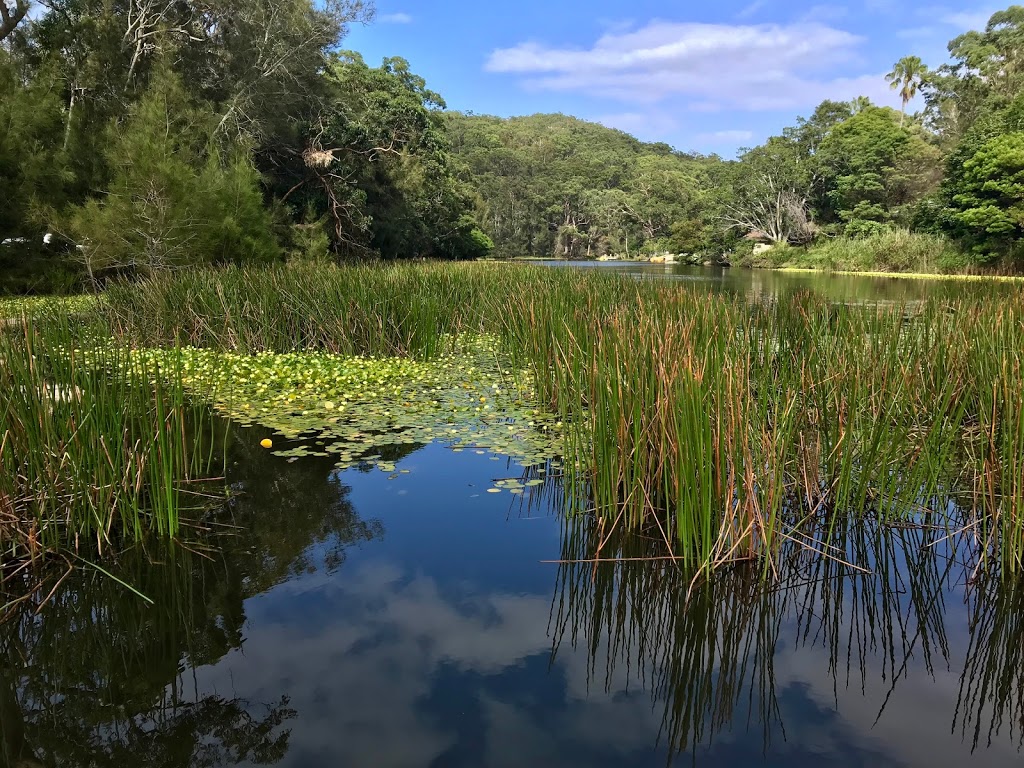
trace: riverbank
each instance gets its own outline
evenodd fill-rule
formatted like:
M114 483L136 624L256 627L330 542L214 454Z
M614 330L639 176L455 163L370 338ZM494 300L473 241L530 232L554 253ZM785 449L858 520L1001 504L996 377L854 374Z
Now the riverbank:
M892 230L861 238L826 238L807 246L775 245L771 247L755 246L748 252L737 255L731 260L734 266L757 268L812 271L869 276L934 276L983 278L994 277L1016 277L1017 266L1011 263L984 262L947 238L902 230Z

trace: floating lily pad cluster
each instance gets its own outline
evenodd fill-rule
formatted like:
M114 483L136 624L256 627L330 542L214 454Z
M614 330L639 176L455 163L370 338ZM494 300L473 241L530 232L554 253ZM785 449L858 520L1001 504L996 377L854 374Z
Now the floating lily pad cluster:
M56 311L72 314L94 309L98 306L98 300L95 296L83 295L66 297L32 297L0 298L0 319L18 319L25 315L31 316Z
M178 370L188 391L239 423L263 426L289 444L273 452L293 459L313 455L336 457L341 469L370 463L391 474L396 466L382 457L384 447L440 442L456 451L471 450L511 456L525 466L539 465L561 454L563 423L535 406L531 376L525 370L512 370L505 365L496 338L482 335L460 338L443 357L427 362L401 358L345 357L321 353L242 355L195 348L138 351L135 360L149 369Z

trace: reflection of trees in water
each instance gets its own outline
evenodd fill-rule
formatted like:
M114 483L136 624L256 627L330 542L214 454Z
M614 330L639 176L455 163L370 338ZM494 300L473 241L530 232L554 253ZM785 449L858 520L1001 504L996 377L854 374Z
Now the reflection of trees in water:
M786 734L776 695L773 661L780 640L795 636L797 649L825 649L835 696L844 688L865 690L872 677L889 688L878 716L883 717L892 693L909 674L911 663L924 665L926 673L951 663L945 601L969 576L970 541L947 538L947 531L926 527L883 527L864 520L837 527L827 538L835 557L827 558L795 546L781 562L779 580L766 583L760 570L749 566L736 567L691 587L691 577L670 561L624 562L620 560L664 555L662 542L632 534L611 539L601 549L602 557L620 562L585 562L598 547L598 532L590 517L568 521L552 610L553 658L565 644L589 650L589 680L610 692L625 683L640 682L664 709L661 736L671 754L711 745L719 732L741 723L762 728L766 749L775 734ZM1019 743L1024 721L1024 589L995 582L970 588L970 645L955 720L976 749L1007 730ZM839 560L865 564L870 573L852 568Z
M330 570L341 565L347 548L383 535L381 524L361 520L347 499L348 489L335 478L333 461L311 458L291 465L257 447L251 436L241 432L233 441L227 479L241 495L217 518L231 533L214 536L213 547L198 554L176 545L124 553L110 571L154 601L152 606L94 569L80 569L66 578L38 616L28 603L0 631L0 765L17 766L204 766L279 762L288 750L288 721L295 716L286 698L266 703L199 693L187 670L214 663L242 645L246 600L292 576L322 566Z

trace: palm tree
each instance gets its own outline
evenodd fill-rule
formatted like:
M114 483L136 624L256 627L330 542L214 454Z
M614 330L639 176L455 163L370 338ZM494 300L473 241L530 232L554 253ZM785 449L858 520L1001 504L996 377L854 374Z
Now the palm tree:
M903 126L907 103L916 96L924 77L928 72L927 68L918 56L908 56L899 60L894 66L893 71L886 75L885 79L893 90L899 90L902 100L901 121L900 125Z
M865 96L856 96L850 103L850 109L855 114L859 114L872 105L872 104L869 98Z

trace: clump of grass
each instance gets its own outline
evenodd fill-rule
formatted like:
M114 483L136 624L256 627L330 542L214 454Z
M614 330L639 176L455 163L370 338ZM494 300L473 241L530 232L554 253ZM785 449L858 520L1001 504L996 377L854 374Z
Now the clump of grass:
M75 348L83 339L80 328L64 314L37 321L26 318L0 333L0 518L0 563L38 558L52 551L101 552L119 544L141 541L150 532L167 538L179 532L186 483L205 477L213 458L200 438L210 417L185 399L180 369L171 357L161 368L131 364L127 351L92 339L88 356Z
M380 265L346 267L302 264L285 268L193 271L159 275L139 283L113 286L105 293L104 312L116 336L139 346L184 345L248 353L263 352L283 353L312 350L351 355L430 357L439 353L443 339L471 324L473 313L479 310L478 292L485 291L486 273L449 266Z
M865 237L853 238L849 237L825 238L807 248L777 247L760 255L760 261L774 267L808 268L835 271L913 273L965 273L969 271L970 258L951 241L944 237L897 228L885 230Z

